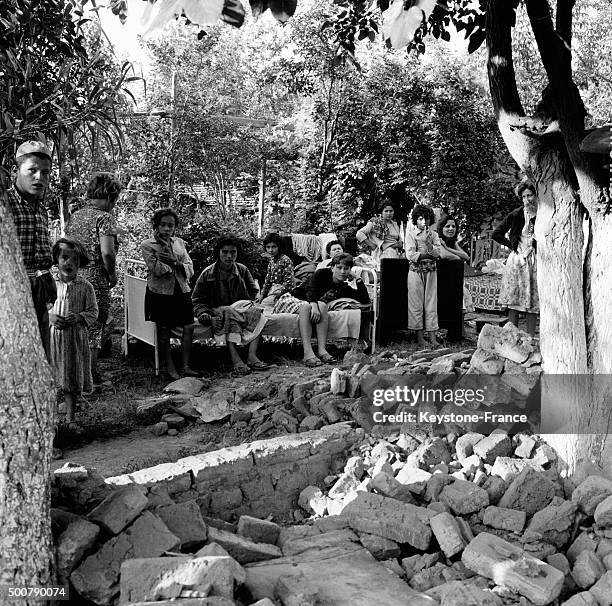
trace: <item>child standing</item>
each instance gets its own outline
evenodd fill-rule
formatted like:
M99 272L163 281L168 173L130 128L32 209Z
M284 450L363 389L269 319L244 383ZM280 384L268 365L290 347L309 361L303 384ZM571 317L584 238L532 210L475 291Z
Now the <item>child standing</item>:
M436 261L440 256L440 242L438 234L431 229L435 214L429 206L417 204L412 211L412 225L406 230L405 247L406 256L410 263L407 281L408 291L408 329L417 331L417 339L419 347L426 347L427 343L424 338L425 331L429 334L430 345L438 346L435 333L438 328L437 301L437 278Z
M174 236L180 220L177 213L169 208L163 208L156 211L152 218L154 237L141 242L141 251L147 267L147 286L145 296L145 319L157 323L159 346L166 363L166 372L171 379L175 380L180 377L173 361L170 344L170 336L171 328L182 326L182 373L186 376L201 376L189 366L194 326L193 309L189 281L193 275L193 264L182 239Z
M57 387L63 389L66 409L66 419L69 424L74 421L76 399L84 391L91 391L93 387L88 329L98 318L98 308L93 286L78 274L79 269L91 262L84 247L79 241L68 238L60 238L52 248L53 260L59 270L55 277L57 292L57 299L49 314L50 322L50 342L51 364L54 369Z

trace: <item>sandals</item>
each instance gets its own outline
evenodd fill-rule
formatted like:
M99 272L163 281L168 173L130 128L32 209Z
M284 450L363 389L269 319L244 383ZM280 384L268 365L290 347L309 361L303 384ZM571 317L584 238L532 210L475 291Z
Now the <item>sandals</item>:
M238 364L233 367L233 372L234 372L239 375L246 375L252 373L251 368L247 365L243 363L242 364Z
M333 363L336 361L334 357L329 354L324 354L326 355L320 355L319 358L322 363L327 364Z
M310 368L313 368L322 366L323 364L320 359L316 357L311 357L313 358L304 359L303 361L304 365Z
M248 363L247 366L252 370L259 371L268 370L271 366L266 363L261 361L259 361L252 363Z

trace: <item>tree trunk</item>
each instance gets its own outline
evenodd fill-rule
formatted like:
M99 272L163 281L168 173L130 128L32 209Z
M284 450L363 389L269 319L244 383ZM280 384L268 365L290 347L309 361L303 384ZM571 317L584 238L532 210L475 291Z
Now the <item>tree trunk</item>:
M32 303L28 279L23 264L13 222L3 194L0 200L0 394L0 521L1 534L0 547L0 584L31 586L49 584L51 578L52 544L50 528L50 500L49 481L54 422L55 391L49 366L46 361L40 339ZM34 602L25 598L10 603L25 604Z
M584 108L571 75L571 57L567 44L571 38L571 2L565 3L570 10L559 15L561 40L553 29L547 1L531 0L527 5L540 53L547 71L554 100L554 111L560 122L561 132L541 134L542 120L526 118L517 92L511 45L512 11L510 3L489 0L487 7L487 43L489 51L488 73L493 103L502 135L512 156L537 187L538 209L535 232L538 248L538 287L540 299L540 342L546 374L568 374L567 390L558 385L552 390L543 390L543 415L563 417L564 431L545 437L558 453L561 467L570 477L583 462L594 462L612 473L611 447L605 436L610 418L610 410L601 391L584 389L573 377L589 372L612 372L612 328L609 317L612 277L612 241L609 237L612 219L592 212L603 190L596 186L588 162L579 149L583 128ZM586 259L583 258L583 208L582 203L591 213L591 233ZM590 422L590 434L585 431L585 421ZM575 192L580 187L580 200Z

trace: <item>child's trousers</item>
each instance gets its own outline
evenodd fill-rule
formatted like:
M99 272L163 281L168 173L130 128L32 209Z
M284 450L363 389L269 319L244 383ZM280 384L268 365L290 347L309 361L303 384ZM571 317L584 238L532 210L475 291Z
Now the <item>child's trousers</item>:
M408 330L418 330L433 331L438 330L437 297L437 271L423 272L418 272L411 269L408 273L407 283L408 297Z

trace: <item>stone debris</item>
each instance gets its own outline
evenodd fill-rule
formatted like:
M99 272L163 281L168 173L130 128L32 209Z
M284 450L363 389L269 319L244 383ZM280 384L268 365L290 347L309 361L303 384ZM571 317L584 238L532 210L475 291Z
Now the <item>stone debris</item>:
M208 386L208 382L204 380L193 377L184 377L172 382L164 388L164 393L174 393L185 394L193 396L197 396L200 392Z
M120 573L120 603L125 604L140 601L156 602L161 599L173 599L180 598L184 590L201 593L201 597L216 596L232 598L234 593L234 579L231 558L225 557L213 556L189 558L172 557L133 559L122 562Z
M202 518L201 512L199 507L195 501L185 501L187 502L177 503L159 507L154 510L155 514L160 517L170 531L180 539L182 547L188 548L195 545L200 545L206 541L207 537L207 528Z
M470 569L480 575L490 578L496 583L522 595L538 606L543 606L549 604L558 597L563 584L564 576L559 570L529 555L517 546L496 536L483 532L473 539L463 552L462 561Z
M256 543L244 537L226 531L213 528L208 528L208 537L211 542L215 542L222 546L238 563L243 564L271 559L282 556L281 550L275 545L270 545L262 543Z
M181 427L211 412L233 425L264 435L272 427L286 434L209 452L105 480L92 470L70 464L54 473L52 525L61 572L81 598L103 606L116 604L121 584L121 603L187 606L269 606L323 604L342 606L453 606L612 605L612 482L602 477L581 475L578 486L559 478L555 452L537 436L519 433L503 423L489 436L477 424L429 423L382 426L371 423L371 390L403 379L417 387L424 377L445 385L474 376L475 367L494 367L509 378L505 386L493 389L485 407L514 393L524 396L541 363L530 339L514 328L484 327L478 350L456 354L443 352L381 352L368 361L360 358L336 373L334 386L323 372L304 381L250 386L203 395L178 394L141 404L140 418L152 424L166 414ZM479 406L446 404L439 411L464 413ZM405 410L435 411L429 403ZM346 423L326 424L348 418L362 428Z
M267 543L272 545L276 545L281 528L278 524L267 520L263 520L245 515L240 517L238 522L237 533L257 543Z
M129 524L138 517L141 512L148 506L148 500L144 491L140 486L132 485L123 488L115 492L108 497L99 505L90 512L88 516L89 520L100 525L108 532L115 535L122 531Z
M100 532L100 528L96 525L84 519L76 519L68 524L64 531L60 534L56 541L56 559L58 575L63 581L67 580L70 574L82 560L84 555L92 549Z

